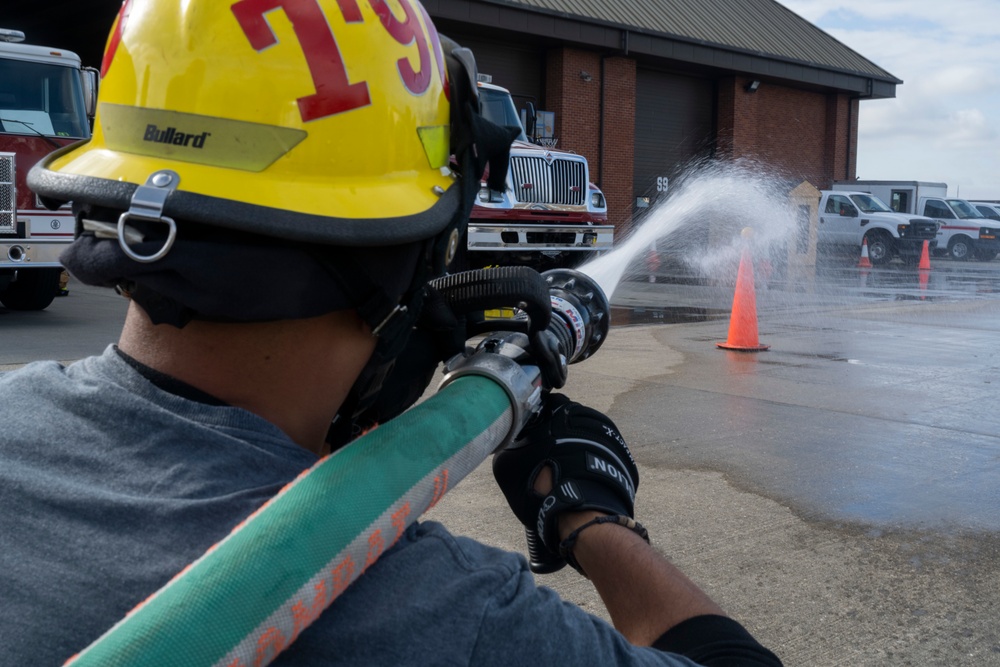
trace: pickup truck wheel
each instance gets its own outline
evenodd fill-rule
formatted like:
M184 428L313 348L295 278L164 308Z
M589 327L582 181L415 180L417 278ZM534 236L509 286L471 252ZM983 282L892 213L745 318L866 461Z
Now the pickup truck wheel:
M996 250L984 248L980 248L976 247L973 254L976 260L986 262L994 260L1000 253Z
M5 290L0 291L0 302L10 310L28 311L42 310L50 305L58 290L61 268L39 268L37 269L19 269L16 281L10 282Z
M948 254L951 259L962 261L966 261L972 256L973 248L971 240L967 237L959 235L952 238L948 246Z
M866 237L868 245L869 258L873 266L883 265L891 261L894 254L894 246L891 239L885 234L880 232L868 233Z

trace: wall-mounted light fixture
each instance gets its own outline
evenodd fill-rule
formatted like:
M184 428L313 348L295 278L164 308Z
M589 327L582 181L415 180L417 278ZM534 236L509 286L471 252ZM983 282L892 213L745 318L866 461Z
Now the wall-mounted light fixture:
M747 84L745 88L746 92L751 93L756 92L759 87L761 83L759 80L752 80Z
M588 82L592 81L592 76L589 72L585 71L580 71L579 75L582 80L586 82Z

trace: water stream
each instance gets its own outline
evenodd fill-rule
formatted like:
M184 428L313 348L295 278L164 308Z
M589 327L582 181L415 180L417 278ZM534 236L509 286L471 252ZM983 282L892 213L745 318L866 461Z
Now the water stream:
M694 276L723 279L734 278L740 255L748 244L755 260L765 261L784 253L796 230L795 212L789 204L788 191L797 184L768 176L753 164L712 162L696 166L679 179L669 194L632 220L626 238L612 251L577 268L592 277L610 297L620 283L651 251L679 262ZM742 233L748 226L753 233Z

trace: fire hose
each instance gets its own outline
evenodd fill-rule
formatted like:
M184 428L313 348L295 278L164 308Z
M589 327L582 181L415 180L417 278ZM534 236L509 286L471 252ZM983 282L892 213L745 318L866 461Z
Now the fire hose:
M519 281L536 279L549 296L550 309L523 301L514 304L513 317L472 319L468 331L482 338L478 345L448 362L438 393L318 462L292 482L213 547L66 664L72 665L247 666L268 664L383 553L399 539L408 526L496 450L508 444L540 408L543 392L562 385L566 364L587 358L602 344L608 332L609 308L606 296L592 279L576 271L556 270L540 275L521 266L503 272ZM476 307L510 297L490 295L491 276L482 272L453 275L438 285L452 300ZM417 449L406 443L426 443Z

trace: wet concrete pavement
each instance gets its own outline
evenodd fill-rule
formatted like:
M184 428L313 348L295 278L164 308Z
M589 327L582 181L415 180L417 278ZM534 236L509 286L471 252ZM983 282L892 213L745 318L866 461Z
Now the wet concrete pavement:
M712 467L744 480L745 484L796 506L800 512L825 518L912 527L932 526L1000 530L1000 420L995 399L1000 377L1000 300L949 304L893 304L791 317L760 321L760 340L772 347L764 353L742 353L715 349L714 341L726 339L726 330L709 324L686 324L681 331L651 333L685 358L682 366L672 370L669 383L653 385L621 406L622 417L631 422L638 438L656 440L665 425L657 418L666 407L672 414L670 460L688 467Z
M786 665L1000 665L1000 429L995 388L1000 379L1000 262L960 264L937 260L924 286L915 270L898 267L861 273L853 266L834 268L808 284L758 284L756 292L760 340L771 346L767 352L741 353L717 349L714 343L726 340L733 294L732 284L686 284L664 274L655 282L626 280L613 295L617 322L597 356L571 368L566 394L611 414L634 449L641 473L637 511L655 544L784 659ZM33 358L72 359L98 351L117 337L125 305L108 291L76 286L45 313L0 312L0 324L10 345L0 361L8 369ZM457 532L510 549L523 550L523 536L484 464L446 496L430 514ZM565 570L540 580L597 615L605 615L587 580Z

